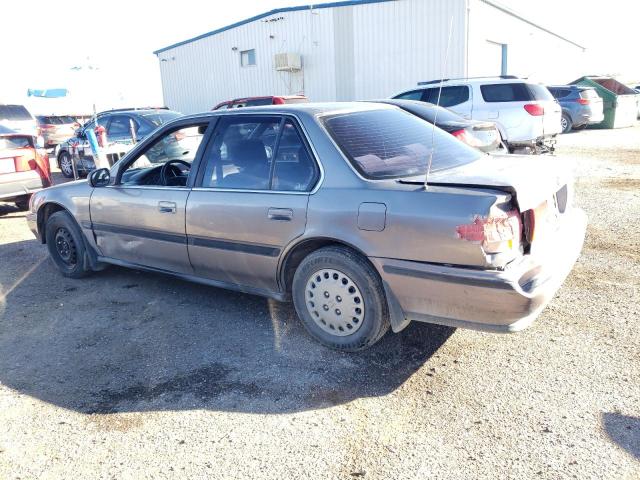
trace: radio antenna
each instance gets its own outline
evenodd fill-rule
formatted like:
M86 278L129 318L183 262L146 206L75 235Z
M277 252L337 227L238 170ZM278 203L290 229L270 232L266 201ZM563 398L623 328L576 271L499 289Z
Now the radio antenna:
M433 158L435 138L435 130L437 122L438 113L446 68L447 66L450 46L452 34L453 22L454 19L452 15L450 20L447 43L444 59L442 67L437 99L436 107L432 129L431 146L424 183L424 189L428 190L428 180Z

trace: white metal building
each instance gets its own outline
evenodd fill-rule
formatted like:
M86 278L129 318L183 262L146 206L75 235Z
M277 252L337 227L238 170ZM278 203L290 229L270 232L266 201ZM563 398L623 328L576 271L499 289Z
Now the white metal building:
M354 100L386 97L426 80L504 74L517 75L555 83L567 82L583 74L582 61L584 48L568 39L546 29L492 0L354 0L307 6L278 9L155 51L159 60L165 105L185 113L208 110L221 101L244 97L304 93L313 101ZM449 52L445 62L448 42Z

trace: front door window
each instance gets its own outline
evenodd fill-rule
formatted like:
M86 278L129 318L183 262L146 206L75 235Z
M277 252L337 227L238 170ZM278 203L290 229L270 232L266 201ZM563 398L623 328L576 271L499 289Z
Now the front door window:
M168 131L135 157L123 172L120 184L127 186L160 186L185 187L191 170L191 166L201 144L208 124L197 124Z

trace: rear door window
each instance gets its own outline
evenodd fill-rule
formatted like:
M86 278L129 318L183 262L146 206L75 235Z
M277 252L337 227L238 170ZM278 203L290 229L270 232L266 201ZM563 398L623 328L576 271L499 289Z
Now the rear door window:
M110 140L124 140L131 139L130 125L130 121L129 117L121 115L113 116L107 130L107 138Z
M420 89L421 90L416 90L408 92L403 93L393 98L399 99L410 100L422 100L424 90Z
M301 135L291 120L287 120L284 124L276 152L272 184L272 189L280 191L306 191L310 190L314 183L317 173L317 167L302 139Z
M322 120L329 133L347 158L363 177L371 179L399 178L424 175L432 152L431 171L443 170L475 161L482 156L480 152L459 141L444 131L413 115L396 108L391 109L376 110L339 114L324 117Z
M426 89L425 92L424 101L442 106L443 107L450 107L462 104L469 100L469 88L466 86L448 86L441 89L443 90L439 93L440 88L438 87Z
M270 174L270 164L273 154L273 148L265 143L261 136L271 139L273 136L268 133L279 127L282 118L276 117L270 117L237 115L222 117L219 122L214 142L207 154L207 162L202 183L202 187L257 190L269 190Z

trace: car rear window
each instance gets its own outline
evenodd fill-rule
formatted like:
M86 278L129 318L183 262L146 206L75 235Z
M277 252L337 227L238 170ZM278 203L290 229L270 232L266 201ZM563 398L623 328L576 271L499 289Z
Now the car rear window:
M371 179L400 178L425 174L431 150L433 150L431 171L444 170L475 161L481 156L479 152L467 146L442 130L411 114L395 109L366 111L332 115L322 118L323 123L336 143L355 168L365 177Z
M592 99L599 98L599 96L596 91L595 89L582 89L580 92L580 97L586 99Z
M0 150L24 148L33 147L33 141L30 137L26 136L11 136L7 137L0 137Z
M247 107L254 106L258 106L271 105L273 102L273 98L269 97L270 98L263 98L246 100L246 101L239 102L235 104L236 108L244 106Z
M480 85L480 89L484 100L489 103L500 102L518 102L552 100L554 99L548 89L542 85L519 83L501 83L495 84Z
M146 119L151 122L154 126L158 127L172 120L181 116L182 116L179 112L165 111L167 112L150 113L141 115Z
M32 120L32 117L28 111L24 106L20 105L0 105L0 120L14 120L12 121L21 120Z

